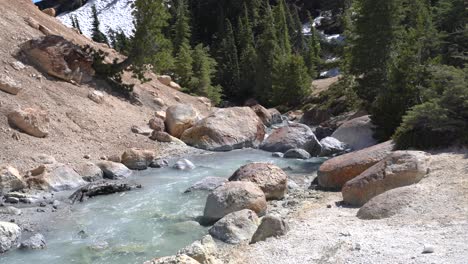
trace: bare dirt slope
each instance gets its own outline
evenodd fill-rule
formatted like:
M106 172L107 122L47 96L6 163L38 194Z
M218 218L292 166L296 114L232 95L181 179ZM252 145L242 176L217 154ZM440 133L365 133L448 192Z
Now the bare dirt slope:
M298 210L291 214L289 219L291 230L286 236L276 239L272 239L249 246L243 245L227 251L232 255L227 255L224 262L229 263L269 264L274 263L410 263L467 263L468 257L468 150L460 150L453 152L449 151L434 153L430 172L418 185L418 189L423 190L409 197L408 206L402 213L386 219L376 220L361 220L356 217L358 209L354 208L339 207L334 203L342 200L341 193L319 193L320 199L310 199L302 203ZM422 254L424 247L430 245L435 249L433 254ZM332 205L331 209L326 207Z
M133 134L130 129L132 125L146 125L156 110L164 110L168 106L180 103L191 104L204 114L209 108L196 98L174 90L158 82L154 75L152 82L136 85L135 90L144 105L140 106L133 105L123 99L107 94L105 104L97 104L87 98L88 93L94 89L108 91L106 84L98 80L86 85L74 85L43 74L27 64L25 69L15 70L11 63L18 61L19 45L33 38L43 36L42 32L29 26L23 19L30 17L57 34L80 45L90 45L104 49L114 56L119 56L113 50L97 45L85 37L66 27L54 18L42 13L28 0L5 1L0 0L0 74L8 75L22 85L23 89L18 95L11 95L0 91L0 164L10 164L23 171L31 169L35 166L33 158L42 153L53 156L60 162L71 163L82 161L85 154L91 155L91 159L97 159L101 156L119 154L128 147L137 147L156 150L161 156L171 155L180 150L150 140L144 136ZM46 138L36 138L20 132L18 141L11 136L16 132L9 127L6 116L11 110L19 107L33 107L47 111L51 120L50 135ZM157 96L165 102L166 106L160 107L152 101ZM136 82L127 77L126 81Z

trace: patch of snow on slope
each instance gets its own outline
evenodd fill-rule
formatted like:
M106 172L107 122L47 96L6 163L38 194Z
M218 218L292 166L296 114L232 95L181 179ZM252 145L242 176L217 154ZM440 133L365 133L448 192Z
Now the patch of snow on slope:
M108 35L109 29L117 31L121 30L128 36L132 35L133 28L134 30L132 11L132 4L135 0L89 0L86 4L78 9L71 12L59 15L58 18L63 23L71 27L71 15L76 16L79 22L82 31L84 35L91 37L92 23L92 6L95 5L98 13L98 18L100 22L100 29L104 34Z

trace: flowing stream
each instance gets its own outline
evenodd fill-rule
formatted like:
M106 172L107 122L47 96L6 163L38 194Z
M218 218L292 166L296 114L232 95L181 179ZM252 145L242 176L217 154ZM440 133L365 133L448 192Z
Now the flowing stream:
M181 248L200 238L207 233L208 228L200 226L194 219L202 214L207 193L201 191L186 194L182 193L194 183L208 176L228 177L242 165L252 162L271 162L286 170L289 175L298 179L315 172L324 159L315 158L302 160L275 158L269 153L258 150L247 149L235 151L196 156L189 158L198 167L191 171L181 171L171 168L151 169L134 173L133 179L144 187L127 193L97 197L80 204L74 205L72 214L55 218L50 224L50 232L44 233L47 241L47 249L34 251L13 250L0 257L0 263L17 264L54 264L75 263L84 264L88 263L99 264L138 264L155 257L175 254Z

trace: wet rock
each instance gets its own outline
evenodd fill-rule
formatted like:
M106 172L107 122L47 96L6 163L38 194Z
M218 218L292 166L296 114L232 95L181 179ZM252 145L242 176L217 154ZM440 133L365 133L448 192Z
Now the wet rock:
M35 137L41 138L46 137L49 133L49 123L50 121L47 113L43 111L37 109L31 108L27 108L23 109L19 109L9 113L7 117L10 125L11 126L20 130L23 132Z
M360 150L377 144L377 141L373 138L374 130L374 126L371 121L370 116L367 115L349 120L342 124L331 136L345 143L350 146L354 150Z
M209 233L215 238L227 243L232 244L238 244L244 241L250 241L250 240L257 229L259 223L259 219L256 213L251 210L246 209L239 211L228 214L218 221L209 229Z
M64 164L58 163L48 164L41 165L35 169L30 171L30 176L26 178L26 182L29 188L48 191L60 191L73 189L81 186L86 183L78 173L70 167Z
M110 161L101 161L95 164L103 171L103 174L104 178L111 179L123 179L129 177L132 173L132 172L129 168L124 165L123 164Z
M293 123L288 126L281 127L274 130L272 134L261 144L260 148L267 151L274 152L285 152L291 149L300 148L306 150L310 155L314 156L318 156L321 150L320 144L310 128L302 124L297 124Z
M189 160L185 159L181 159L176 162L173 167L176 169L181 170L191 170L196 168L196 166Z
M121 159L122 164L123 164L128 168L134 170L142 170L147 169L149 164L154 160L155 156L155 155L154 151L142 149L132 148L127 150L122 154Z
M165 159L155 159L157 160L153 160L150 164L149 167L154 168L162 168L167 167L169 166L169 162Z
M7 165L0 165L0 194L4 194L9 192L16 191L20 190L26 187L26 184L23 178L19 173L17 169L11 166Z
M97 181L103 179L103 175L104 175L103 171L96 165L95 164L90 162L85 162L87 163L82 163L75 166L75 170L83 179L84 180L88 182L92 182Z
M12 248L16 247L17 243L21 236L21 230L19 226L13 223L5 222L1 222L0 220L0 253L4 253Z
M320 143L322 147L322 150L319 156L323 157L328 156L334 156L342 154L344 154L348 148L348 146L344 143L332 137L326 137L322 139L321 138Z
M284 154L280 152L276 152L272 153L273 158L274 157L283 158L284 156Z
M418 151L395 151L383 160L374 165L353 179L345 183L342 189L343 200L347 203L352 205L359 206L363 205L372 198L388 190L413 184L419 182L427 173L429 169L430 155L424 152Z
M177 254L180 255L184 254L194 259L202 264L215 264L216 260L214 260L214 256L217 252L217 248L216 244L211 235L205 235L201 240L197 241L186 247L178 251Z
M31 40L22 45L21 48L22 52L27 56L29 60L41 70L48 74L63 80L79 83L90 81L94 74L93 63L93 59L90 55L83 51L81 47L72 43L61 36L53 35L48 35L46 36Z
M45 238L42 234L38 233L36 233L28 239L20 243L20 249L27 249L31 250L44 249L46 248L46 242Z
M0 90L7 93L14 95L17 95L22 89L21 85L14 80L10 77L3 74L0 74Z
M289 228L285 220L281 218L282 217L278 215L270 214L265 216L262 220L260 225L254 234L251 240L251 243L255 243L261 241L263 241L270 237L277 237L285 235L289 230Z
M207 177L195 183L184 192L185 193L186 193L199 190L207 191L211 191L224 184L228 181L227 179L220 177Z
M390 154L393 148L393 142L389 141L358 151L346 154L327 160L320 166L317 174L318 176L318 182L321 187L328 188L340 188L348 181L357 176L375 164L383 159L389 154Z
M228 182L216 189L208 195L204 211L204 218L208 221L215 221L220 219L230 213L245 209L249 209L254 211L260 216L265 214L267 207L266 198L263 192L256 184L249 182L233 181L235 182Z
M203 149L217 151L228 151L241 148L250 147L257 147L264 138L265 134L265 130L264 125L252 109L248 107L233 107L231 108L223 108L213 112L208 116L195 124L194 126L183 133L181 140L191 146Z
M88 94L88 98L92 101L98 104L102 104L104 102L105 98L105 96L103 92L94 90L95 91L90 91Z
M303 159L309 159L311 156L307 151L303 149L295 148L296 149L291 149L285 152L284 154L284 158L288 158Z
M165 125L168 133L175 137L180 138L183 132L188 129L192 127L199 119L199 114L192 106L183 104L176 104L178 105L171 106L166 110L166 114Z
M287 192L287 174L280 168L272 164L268 163L251 163L241 167L237 170L234 173L229 179L229 181L240 181L251 182L257 185L264 192L266 199L270 200L275 199L282 199Z
M144 262L144 264L199 264L201 263L197 261L190 257L186 255L182 254L183 255L170 256L166 257L158 258L148 261Z

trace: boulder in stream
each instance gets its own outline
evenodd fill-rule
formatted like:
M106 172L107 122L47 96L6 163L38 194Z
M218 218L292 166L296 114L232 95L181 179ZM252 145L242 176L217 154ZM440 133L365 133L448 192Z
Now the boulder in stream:
M215 238L227 243L232 244L238 244L244 241L250 241L258 226L260 221L258 217L254 211L247 209L242 210L228 214L218 221L209 229L209 233Z

